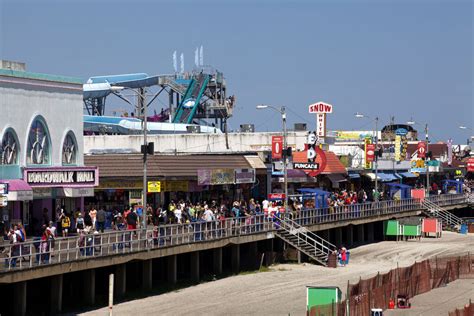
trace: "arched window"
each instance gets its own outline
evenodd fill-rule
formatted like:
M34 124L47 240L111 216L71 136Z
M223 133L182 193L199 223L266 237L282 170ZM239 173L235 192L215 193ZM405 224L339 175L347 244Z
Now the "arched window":
M47 165L51 164L51 144L49 132L46 123L42 117L36 117L31 126L29 132L27 147L27 165Z
M0 163L2 165L14 165L18 164L19 156L19 144L17 136L13 129L7 129L3 136L1 144L0 151L1 156Z
M62 152L62 164L65 165L75 165L76 163L77 152L78 148L76 139L74 134L71 130L66 136L63 143Z

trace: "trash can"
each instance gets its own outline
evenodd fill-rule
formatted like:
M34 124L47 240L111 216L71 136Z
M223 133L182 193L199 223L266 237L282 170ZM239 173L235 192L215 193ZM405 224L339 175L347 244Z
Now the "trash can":
M337 268L337 253L331 252L328 257L327 267L328 266L330 268Z
M350 252L351 251L346 251L346 262L345 263L346 265L349 264Z
M467 234L468 228L466 224L462 224L460 228L460 233L463 234Z

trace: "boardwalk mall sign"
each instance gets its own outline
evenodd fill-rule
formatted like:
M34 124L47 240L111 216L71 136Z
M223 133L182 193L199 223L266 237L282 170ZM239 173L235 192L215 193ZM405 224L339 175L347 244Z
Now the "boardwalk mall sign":
M31 187L89 187L98 185L98 177L97 168L91 167L81 167L69 168L64 168L26 168L24 171L24 179Z

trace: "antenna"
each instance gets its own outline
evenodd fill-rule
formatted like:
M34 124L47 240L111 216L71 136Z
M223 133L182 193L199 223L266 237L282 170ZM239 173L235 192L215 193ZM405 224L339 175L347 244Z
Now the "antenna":
M185 54L181 53L180 58L181 63L180 68L180 72L183 73L184 73L184 55Z
M173 53L173 64L174 72L176 73L178 72L177 61L177 53L176 49Z
M203 45L201 45L200 48L200 62L201 68L204 64L204 61L203 63L204 58L203 49Z
M199 67L199 51L198 47L196 47L195 52L194 58L195 66L198 67Z

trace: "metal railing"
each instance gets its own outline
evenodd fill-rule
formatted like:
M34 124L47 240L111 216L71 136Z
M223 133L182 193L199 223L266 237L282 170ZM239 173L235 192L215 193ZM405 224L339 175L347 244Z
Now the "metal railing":
M442 207L426 198L422 203L424 207L426 207L427 211L426 214L431 217L435 217L440 219L443 223L444 225L452 227L460 226L460 225L464 224L464 220L455 215L448 211L443 209Z
M281 217L281 218L274 215L274 220L276 221L278 230L277 234L282 238L295 247L304 252L312 258L320 262L324 265L326 265L329 254L337 249L337 248L328 241L311 232L304 227L298 224L287 216Z
M92 258L154 249L208 241L231 237L275 231L276 227L271 217L262 214L247 217L233 218L218 221L156 226L149 230L119 230L95 234L82 235L52 240L35 240L11 244L7 242L0 245L1 260L0 265L0 273L11 270L31 268L47 264L55 264ZM334 222L341 222L417 210L423 207L419 199L408 199L397 201L384 201L361 204L347 205L331 208L304 210L291 219L296 224L303 226ZM452 205L466 203L468 198L462 194L456 195L449 195L432 196L428 199L437 205Z
M284 214L287 216L282 216L281 223L282 223L281 228L285 229L291 234L305 234L307 235L318 244L320 244L322 249L324 249L328 253L332 251L337 250L337 247L333 244L307 229L307 228L299 224L295 221L290 218L289 214ZM279 218L275 216L276 219L280 219Z

